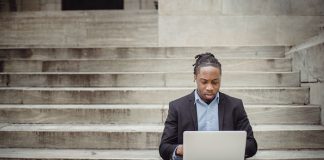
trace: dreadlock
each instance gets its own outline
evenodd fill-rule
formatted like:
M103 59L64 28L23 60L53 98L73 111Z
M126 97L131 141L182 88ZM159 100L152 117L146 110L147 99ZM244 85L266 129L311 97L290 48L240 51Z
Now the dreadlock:
M194 68L194 74L196 75L200 68L200 67L211 66L218 68L220 70L220 74L222 73L221 66L221 65L217 58L215 58L215 56L211 53L207 52L205 53L199 54L195 56L196 62L193 64Z

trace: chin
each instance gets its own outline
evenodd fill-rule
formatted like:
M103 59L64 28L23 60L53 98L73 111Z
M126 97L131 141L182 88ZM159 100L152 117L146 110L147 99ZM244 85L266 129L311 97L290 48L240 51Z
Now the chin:
M205 96L205 100L208 101L212 101L215 97L215 96L212 98L206 98Z

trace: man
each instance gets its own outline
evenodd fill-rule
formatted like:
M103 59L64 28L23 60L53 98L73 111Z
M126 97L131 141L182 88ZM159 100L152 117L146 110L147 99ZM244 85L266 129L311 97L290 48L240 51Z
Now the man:
M159 148L160 156L165 160L175 159L173 160L181 159L184 152L182 144L183 144L183 131L207 131L230 130L245 130L247 133L247 137L245 153L246 158L253 156L257 150L257 143L253 135L253 132L241 100L227 95L223 93L219 92L221 81L221 77L222 71L220 62L210 53L205 53L196 56L196 61L194 65L194 79L197 85L197 89L190 94L173 101L169 105L169 109L167 118L165 122L165 127L162 136Z

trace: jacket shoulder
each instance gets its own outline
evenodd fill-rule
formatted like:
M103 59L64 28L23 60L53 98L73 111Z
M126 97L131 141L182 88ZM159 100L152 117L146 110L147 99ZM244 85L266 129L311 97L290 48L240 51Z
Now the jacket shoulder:
M177 105L181 104L188 103L188 101L190 101L194 100L194 92L193 92L189 94L174 100L170 102L170 105Z
M227 94L220 92L220 99L227 102L228 103L243 103L241 99L227 95Z

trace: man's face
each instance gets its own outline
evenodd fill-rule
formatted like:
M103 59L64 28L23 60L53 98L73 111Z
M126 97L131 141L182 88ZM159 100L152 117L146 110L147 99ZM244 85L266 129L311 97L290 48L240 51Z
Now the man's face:
M211 102L215 97L220 88L221 78L220 71L218 68L211 66L206 66L204 67L200 67L196 75L195 76L195 80L197 85L198 93L201 99L205 101L207 103Z

